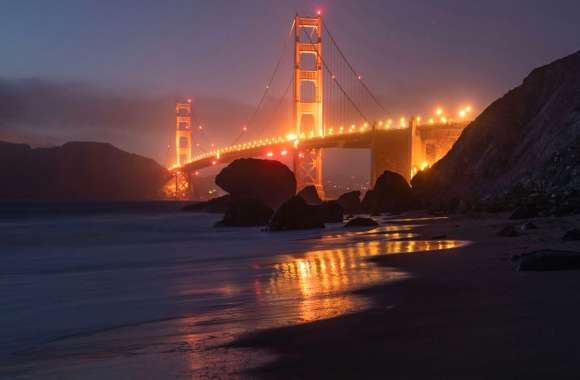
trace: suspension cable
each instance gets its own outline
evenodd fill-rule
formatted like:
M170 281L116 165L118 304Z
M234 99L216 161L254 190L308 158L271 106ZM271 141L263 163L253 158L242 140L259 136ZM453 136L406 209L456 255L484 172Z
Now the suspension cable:
M283 47L276 63L274 70L270 76L264 91L256 107L247 121L245 125L247 129L253 123L255 118L267 96L270 90L270 88L278 71L286 51L286 48L291 37L295 26L295 20L293 20L287 37L284 42ZM238 135L234 141L231 145L235 145L240 139L244 134L244 130L238 134Z
M351 72L352 72L358 79L359 75L338 45L332 34L324 21L323 22L324 28L333 44L336 48L340 55L346 63ZM359 80L361 84L371 97L376 104L386 113L386 109L362 79L362 76Z
M344 89L335 76L335 82L340 90L342 92L362 118L367 122L370 122L367 118L356 104ZM334 76L334 75L332 71L328 66L320 51L316 47L316 52L318 56L321 60L325 69L332 75L330 76ZM314 43L311 37L307 33L305 34L309 37L310 43L314 45ZM322 36L319 37L322 38Z

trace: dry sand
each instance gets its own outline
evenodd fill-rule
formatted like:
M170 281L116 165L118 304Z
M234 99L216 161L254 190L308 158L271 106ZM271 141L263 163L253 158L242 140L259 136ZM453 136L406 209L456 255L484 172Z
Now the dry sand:
M482 217L458 217L430 222L418 229L424 239L444 235L449 239L473 241L471 245L450 251L383 256L375 260L377 264L402 269L414 275L408 280L364 290L364 294L374 300L374 307L367 311L303 325L277 329L246 336L237 341L236 346L268 349L279 355L279 360L248 374L264 378L319 379L325 378L384 379L575 379L580 378L580 271L542 272L515 272L509 259L512 255L546 247L580 251L580 243L563 243L559 240L565 231L580 224L580 217L539 219L533 221L539 228L512 238L497 236L497 231L507 224L521 226L523 222L508 221L506 214Z

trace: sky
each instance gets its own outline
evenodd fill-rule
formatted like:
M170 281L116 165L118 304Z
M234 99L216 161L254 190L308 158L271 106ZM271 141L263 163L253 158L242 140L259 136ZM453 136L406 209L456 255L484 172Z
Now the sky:
M74 0L44 1L21 0L0 2L0 138L40 145L56 144L71 140L92 140L107 141L133 152L149 156L165 164L171 159L170 147L173 136L173 102L178 98L191 97L201 120L212 134L214 143L225 143L248 118L258 101L286 38L294 13L311 14L320 9L336 40L370 87L392 114L425 113L440 105L451 108L468 103L480 112L492 101L520 83L532 69L580 49L580 2L576 0L506 0L470 1L448 0L328 0L306 1L256 0L233 1L158 0Z

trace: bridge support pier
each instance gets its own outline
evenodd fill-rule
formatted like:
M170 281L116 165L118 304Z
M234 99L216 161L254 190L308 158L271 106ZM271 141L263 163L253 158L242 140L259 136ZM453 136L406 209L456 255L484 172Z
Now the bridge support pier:
M415 123L411 121L411 125L408 128L392 131L387 134L378 134L373 127L371 139L371 162L370 185L374 187L378 178L386 170L392 171L397 173L404 177L407 181L410 181L412 168L413 156L413 137L415 133Z
M314 186L316 189L320 197L324 199L323 175L322 168L322 149L316 149L307 149L294 154L294 172L296 179L298 192L307 186Z

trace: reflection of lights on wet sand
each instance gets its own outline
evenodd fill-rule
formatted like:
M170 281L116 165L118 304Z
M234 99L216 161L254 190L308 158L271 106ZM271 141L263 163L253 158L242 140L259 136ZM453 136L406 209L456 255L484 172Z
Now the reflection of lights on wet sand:
M403 272L376 267L364 259L378 255L435 251L456 248L466 243L450 240L435 241L395 240L373 240L354 244L348 247L311 251L300 257L285 256L282 261L274 265L272 274L261 296L268 297L284 310L277 310L276 314L285 319L293 315L298 321L305 322L327 318L357 310L365 306L366 300L350 295L350 291L382 282L403 279L409 276Z

